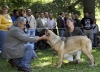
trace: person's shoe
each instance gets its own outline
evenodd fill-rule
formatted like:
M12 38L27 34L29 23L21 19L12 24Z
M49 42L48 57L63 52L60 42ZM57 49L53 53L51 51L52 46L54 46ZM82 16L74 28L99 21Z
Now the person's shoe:
M20 67L19 66L18 71L28 72L32 72L32 70L30 68Z
M18 67L16 68L20 67L15 63L13 59L11 59L7 62L13 67Z
M75 64L79 64L80 62L79 58L78 60L76 60Z

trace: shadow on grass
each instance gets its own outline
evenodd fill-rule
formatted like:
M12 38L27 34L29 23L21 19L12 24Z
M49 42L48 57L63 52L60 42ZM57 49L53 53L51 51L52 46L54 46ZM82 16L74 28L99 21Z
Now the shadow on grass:
M100 72L100 49L93 49L92 53L94 57L96 64L97 65L93 67L89 67L89 59L83 54L82 53L81 58L82 62L80 64L76 64L73 62L74 63L69 63L64 59L63 63L61 68L57 69L52 63L52 59L53 51L51 50L46 50L37 52L38 58L39 59L33 60L32 59L31 67L33 71L34 72ZM6 60L2 60L1 55L0 57L0 72L17 72L17 69L16 68L12 68L8 63ZM54 62L55 64L58 62L58 58L57 54L54 58Z

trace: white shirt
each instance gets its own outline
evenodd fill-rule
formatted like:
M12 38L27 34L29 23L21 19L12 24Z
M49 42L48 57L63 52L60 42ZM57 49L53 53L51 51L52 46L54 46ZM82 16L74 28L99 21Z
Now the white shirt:
M30 16L26 16L26 17L29 23L30 20L29 26L30 24L30 29L36 29L36 21L34 16L32 15Z
M41 20L43 24L44 27L45 25L45 19L43 18L41 18Z
M56 26L56 21L53 19L48 19L48 25L49 29L54 29Z

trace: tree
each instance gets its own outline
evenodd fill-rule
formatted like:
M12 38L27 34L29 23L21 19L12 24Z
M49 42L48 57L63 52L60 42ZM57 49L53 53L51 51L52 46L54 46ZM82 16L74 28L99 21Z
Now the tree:
M84 10L83 8L84 13L87 12L89 13L91 18L94 19L95 17L95 0L83 0L83 6Z

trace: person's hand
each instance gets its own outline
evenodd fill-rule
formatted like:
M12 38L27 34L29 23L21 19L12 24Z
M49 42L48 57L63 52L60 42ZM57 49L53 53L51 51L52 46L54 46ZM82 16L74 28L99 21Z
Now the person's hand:
M44 35L40 37L44 40L47 40L47 37L48 36Z
M47 40L47 39L46 35L42 35L44 36L38 37L38 41L43 40Z

